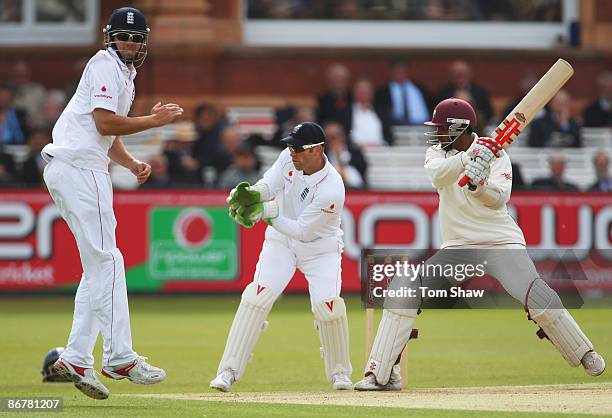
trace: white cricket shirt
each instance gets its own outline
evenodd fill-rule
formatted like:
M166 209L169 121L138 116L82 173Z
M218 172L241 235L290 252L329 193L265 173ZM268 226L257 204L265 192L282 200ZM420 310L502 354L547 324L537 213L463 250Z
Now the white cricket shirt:
M525 244L523 233L515 221L508 212L506 204L509 199L512 185L512 169L510 160L506 152L502 150L500 157L491 162L491 173L489 179L489 184L496 185L501 192L504 200L494 208L485 206L467 187L460 187L457 183L464 171L464 167L461 156L462 152L455 150L444 151L440 145L435 145L427 149L425 163L425 168L431 180L439 195L439 216L442 239L442 248L465 245L478 245Z
M272 228L289 238L304 242L315 243L320 239L335 238L334 242L341 244L343 232L340 228L342 210L345 198L345 188L341 177L325 156L325 166L317 172L310 175L306 175L295 168L288 149L284 149L270 169L266 171L261 181L267 185L271 194L279 204L280 216L272 220Z
M114 135L103 136L97 131L93 115L94 109L99 108L109 110L120 116L127 116L134 98L135 93L133 81L136 75L136 69L130 69L119 58L113 48L100 51L90 59L84 70L76 91L57 121L52 132L53 142L42 149L43 158L48 159L47 154L59 159L74 166L104 172L108 172L109 159L108 152L114 140Z

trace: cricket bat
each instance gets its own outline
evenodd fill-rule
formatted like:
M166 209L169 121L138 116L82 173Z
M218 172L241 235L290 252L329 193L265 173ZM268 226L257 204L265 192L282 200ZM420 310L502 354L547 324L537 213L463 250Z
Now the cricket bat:
M510 144L533 119L538 112L544 107L569 79L574 74L574 70L570 64L563 59L559 58L555 63L544 75L507 116L502 121L491 135L492 139L501 146L507 143ZM468 183L469 179L465 174L459 181L459 186L463 187Z

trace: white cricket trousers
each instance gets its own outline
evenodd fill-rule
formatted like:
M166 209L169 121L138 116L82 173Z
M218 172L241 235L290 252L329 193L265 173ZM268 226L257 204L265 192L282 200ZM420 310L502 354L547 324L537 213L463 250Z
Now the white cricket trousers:
M44 179L50 193L61 214L68 224L76 240L80 256L83 272L75 298L74 316L71 331L66 349L60 357L71 363L81 367L92 368L94 364L93 350L100 331L103 338L103 367L113 367L133 361L138 355L132 350L132 343L123 255L116 246L115 232L116 222L112 206L113 200L112 185L109 174L75 167L54 157L44 169Z
M303 272L308 283L310 297L312 306L340 295L342 283L341 276L341 262L342 246L337 237L324 238L311 243L304 243L290 239L268 226L266 235L256 268L254 282L270 289L277 295L282 294L292 278L297 267Z

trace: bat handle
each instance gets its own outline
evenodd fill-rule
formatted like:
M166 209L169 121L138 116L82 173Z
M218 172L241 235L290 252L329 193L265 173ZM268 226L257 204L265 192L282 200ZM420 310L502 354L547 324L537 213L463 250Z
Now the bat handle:
M465 175L459 180L458 184L460 187L464 187L469 181L469 177Z

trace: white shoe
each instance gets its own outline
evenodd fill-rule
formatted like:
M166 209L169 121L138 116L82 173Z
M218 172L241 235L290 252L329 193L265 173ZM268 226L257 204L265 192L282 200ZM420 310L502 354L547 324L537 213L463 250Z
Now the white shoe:
M132 362L126 365L119 366L113 369L107 368L102 368L102 375L114 379L118 380L126 378L136 384L152 384L160 382L166 378L166 374L163 369L150 365L147 361L147 357L139 356Z
M107 399L109 395L109 390L98 380L97 373L93 368L84 368L76 366L60 358L53 364L52 368L53 372L70 380L74 383L74 386L86 395L94 399Z
M358 391L398 391L402 389L401 384L401 377L399 373L399 366L393 366L392 373L390 379L388 383L384 385L378 383L374 374L370 374L366 375L364 379L358 382L354 385L354 389Z
M234 372L230 369L224 370L211 381L209 386L220 391L225 392L230 392L232 385L235 381L235 376Z
M582 358L581 362L587 374L594 376L599 376L604 372L605 368L605 361L601 355L594 351L589 351Z
M332 386L333 390L348 390L352 388L353 386L352 382L348 376L344 373L336 373L336 374L332 376Z

